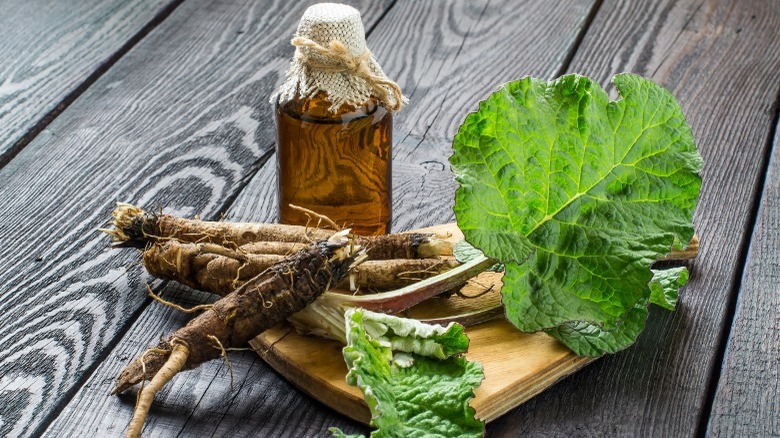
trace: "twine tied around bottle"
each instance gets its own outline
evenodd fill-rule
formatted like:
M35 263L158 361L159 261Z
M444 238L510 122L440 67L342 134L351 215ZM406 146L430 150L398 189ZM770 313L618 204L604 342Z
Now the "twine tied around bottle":
M366 48L361 55L355 56L340 42L336 40L331 40L327 48L309 38L298 36L290 41L296 48L295 58L304 65L320 71L335 73L346 73L363 79L374 92L379 100L385 103L390 111L399 111L407 101L397 83L384 76L373 73L369 67L368 62L372 55L371 51ZM322 59L328 59L326 63L306 53L302 48L306 48L310 53L318 55ZM391 94L394 99L389 99Z

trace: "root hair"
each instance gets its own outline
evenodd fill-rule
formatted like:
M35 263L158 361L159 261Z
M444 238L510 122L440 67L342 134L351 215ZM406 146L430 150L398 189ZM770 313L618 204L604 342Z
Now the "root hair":
M323 221L336 231L341 231L343 228L333 221L333 220L326 216L303 207L292 204L288 204L290 208L300 211L307 215L310 221L314 218L319 219L315 228L320 228L320 226ZM308 229L308 223L307 226Z
M227 365L229 370L230 376L230 382L231 392L233 391L234 375L232 365L228 359L226 350L223 345L217 337L213 335L206 336L215 343L217 348L221 351L221 356Z
M185 308L176 304L163 299L154 293L148 283L146 285L147 291L150 297L156 301L164 305L186 314L189 314L212 309L214 304L209 304L197 305L191 308Z

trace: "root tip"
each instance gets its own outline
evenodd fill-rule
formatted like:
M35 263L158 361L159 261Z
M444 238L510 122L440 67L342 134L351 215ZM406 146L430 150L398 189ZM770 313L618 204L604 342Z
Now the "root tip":
M122 393L128 389L132 386L132 384L128 382L120 377L120 378L116 383L113 389L111 390L110 395L118 395Z

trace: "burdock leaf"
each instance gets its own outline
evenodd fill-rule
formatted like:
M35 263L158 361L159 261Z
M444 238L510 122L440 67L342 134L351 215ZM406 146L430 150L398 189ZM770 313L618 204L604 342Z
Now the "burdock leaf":
M596 83L580 75L567 75L551 82L530 78L508 83L480 104L479 110L467 117L455 138L451 163L460 186L456 193L455 208L457 223L469 242L489 256L507 264L502 293L508 319L521 330L572 334L558 337L578 354L598 355L630 345L641 330L645 319L635 307L649 298L650 265L680 243L689 241L693 234L691 219L702 181L698 175L702 165L690 129L674 97L668 91L634 74L619 74L612 79L622 99L610 102L607 93ZM605 344L581 342L581 333L591 334L591 327L609 334L618 341Z
M686 267L678 267L662 270L652 270L653 274L653 278L649 284L650 292L650 302L669 310L673 310L676 306L680 289L687 284L689 275Z
M479 386L483 378L482 365L457 356L467 350L468 339L459 325L451 324L446 327L428 325L415 321L352 308L346 314L348 345L342 350L349 370L346 381L361 388L372 415L371 425L379 429L372 433L371 437L409 437L418 436L441 437L482 437L485 425L474 417L476 411L468 405L475 388Z
M453 246L452 251L453 255L459 263L463 264L484 256L484 253L470 244L465 240L461 240ZM492 272L504 272L504 267L502 263L498 263L485 270Z
M336 427L332 427L328 429L332 434L333 438L363 438L364 436L365 435L359 434L347 434Z
M455 244L452 249L453 255L459 263L466 263L472 260L485 255L478 249L477 249L466 241L465 240L461 240Z
M606 327L581 321L568 322L544 331L559 340L580 354L586 356L597 356L607 353L614 353L631 345L642 331L648 314L647 301L643 299L642 301L627 311L623 318L610 327Z

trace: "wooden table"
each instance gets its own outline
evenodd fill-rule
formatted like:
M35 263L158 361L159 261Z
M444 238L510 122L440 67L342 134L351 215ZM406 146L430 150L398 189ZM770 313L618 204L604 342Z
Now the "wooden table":
M120 368L159 337L186 323L187 317L150 301L142 284L150 280L133 251L113 251L97 228L105 225L115 201L128 201L181 214L233 220L274 221L274 130L268 97L280 83L293 49L288 42L308 1L118 0L51 1L11 0L0 5L0 364L0 436L120 436L130 421L134 395L107 396ZM586 74L606 85L613 74L631 70L670 88L680 101L705 162L704 181L695 222L702 243L699 258L689 265L693 276L675 313L652 309L646 330L634 347L598 361L487 426L488 436L765 436L780 435L780 150L776 149L780 83L780 2L773 0L706 1L494 0L455 1L359 0L371 47L390 77L397 79L412 102L396 119L394 163L394 230L451 222L454 182L447 163L452 137L465 115L502 82L528 75L549 79L570 71ZM325 436L330 425L354 432L368 431L293 388L251 352L232 353L233 381L224 362L214 361L177 377L155 400L144 436ZM179 285L153 282L167 298L185 305L209 299L205 294L184 299Z

